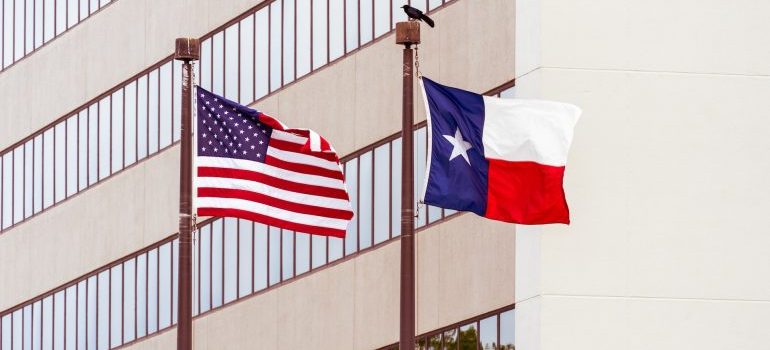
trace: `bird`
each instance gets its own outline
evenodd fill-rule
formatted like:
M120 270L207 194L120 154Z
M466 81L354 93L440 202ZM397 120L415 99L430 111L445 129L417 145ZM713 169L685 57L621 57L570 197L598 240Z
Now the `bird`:
M416 8L412 7L408 5L403 5L402 7L409 18L415 20L419 20L423 21L429 25L430 27L434 27L434 21L420 10Z

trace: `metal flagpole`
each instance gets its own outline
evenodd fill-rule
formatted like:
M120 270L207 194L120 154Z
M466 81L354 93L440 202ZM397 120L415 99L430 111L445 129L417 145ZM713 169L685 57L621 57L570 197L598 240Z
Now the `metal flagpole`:
M415 343L415 262L414 239L414 196L413 163L413 53L411 46L420 43L420 24L414 21L396 23L396 44L404 45L403 56L402 142L402 184L401 237L400 310L400 339L399 346L400 350L414 349Z
M198 60L200 56L198 39L190 38L177 38L175 44L175 59L183 61L182 80L181 133L180 183L179 232L178 301L177 350L192 350L192 344L192 219L192 112L192 61Z

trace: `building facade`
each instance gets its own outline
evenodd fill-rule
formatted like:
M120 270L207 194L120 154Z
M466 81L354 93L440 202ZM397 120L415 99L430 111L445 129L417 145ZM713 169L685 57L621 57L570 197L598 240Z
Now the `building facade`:
M171 59L175 37L201 37L201 59L195 66L196 82L209 90L277 117L288 125L315 129L333 143L342 159L356 215L345 239L323 238L231 218L199 218L194 244L193 327L195 349L393 349L398 340L399 299L401 47L395 45L392 28L405 19L398 0L167 0L2 0L0 105L0 349L167 349L176 346L178 172L181 104L181 65ZM750 0L728 3L532 0L411 0L413 6L429 11L437 27L423 27L418 59L420 72L445 84L504 97L546 98L578 104L584 112L577 128L565 182L573 223L569 226L516 226L431 207L421 207L416 221L418 345L425 349L670 349L767 348L770 313L770 242L760 222L770 207L764 177L770 170L766 96L770 89L765 13L769 6ZM422 183L427 146L423 105L415 104L415 183Z

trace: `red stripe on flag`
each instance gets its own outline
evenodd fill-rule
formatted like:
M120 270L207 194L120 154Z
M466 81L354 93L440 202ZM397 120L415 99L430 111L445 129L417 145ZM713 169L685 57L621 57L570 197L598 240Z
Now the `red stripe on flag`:
M214 197L242 199L264 204L289 211L306 214L331 218L348 220L353 217L353 213L349 211L316 206L287 201L262 194L244 190L203 187L198 188L198 197Z
M228 217L235 217L262 223L268 225L274 226L303 233L328 236L341 238L345 238L346 230L338 230L322 227L300 224L248 211L236 209L208 208L198 208L198 216Z
M253 181L279 188L295 192L339 199L350 200L344 189L337 189L320 186L298 183L277 178L261 173L253 171L237 169L210 167L198 167L198 177L213 177L232 178Z
M307 148L303 145L273 138L270 139L269 146L286 151L305 154L329 161L335 162L339 161L338 157L335 153L327 152L312 152ZM322 139L322 144L326 141Z
M326 177L345 181L341 171L337 171L318 167L312 165L289 162L279 159L268 154L265 158L265 164L292 171L306 174Z
M569 211L562 185L565 166L560 167L544 165L533 162L515 162L493 159L489 159L487 208L484 216L493 219L509 222L531 225L551 223L559 223L570 224Z

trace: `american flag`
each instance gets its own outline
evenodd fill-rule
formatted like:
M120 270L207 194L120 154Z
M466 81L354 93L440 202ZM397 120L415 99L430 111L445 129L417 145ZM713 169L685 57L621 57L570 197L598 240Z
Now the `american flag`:
M353 214L338 156L327 141L311 130L288 128L277 120L262 113L229 100L198 87L196 91L198 108L197 127L197 155L196 159L197 175L197 212L199 216L222 216L242 218L286 229L304 233L338 237L344 237L347 226Z

